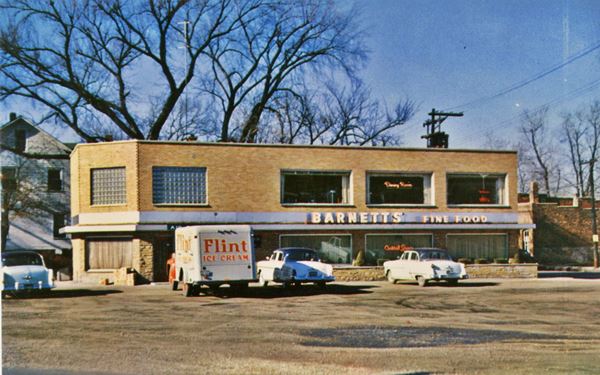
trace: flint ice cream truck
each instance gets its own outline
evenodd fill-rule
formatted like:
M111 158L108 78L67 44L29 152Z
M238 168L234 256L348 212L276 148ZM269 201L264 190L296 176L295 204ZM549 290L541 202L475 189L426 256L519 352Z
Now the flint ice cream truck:
M213 290L224 284L228 284L232 288L246 288L249 282L256 281L256 264L254 254L252 231L250 226L242 225L231 225L207 226L191 226L178 228L175 232L175 279L170 283L175 291L180 283L183 290L183 295L187 297L199 294L202 286L207 286Z

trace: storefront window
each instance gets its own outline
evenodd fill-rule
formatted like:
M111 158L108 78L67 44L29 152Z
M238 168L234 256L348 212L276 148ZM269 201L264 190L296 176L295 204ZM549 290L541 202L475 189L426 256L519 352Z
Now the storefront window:
M460 174L458 175L449 175L447 179L447 203L450 205L500 205L505 204L505 175L469 174Z
M132 243L131 239L91 239L86 241L86 270L101 269L117 269L125 267L132 267Z
M495 258L508 258L508 243L506 234L487 234L483 235L475 234L471 235L467 234L458 235L450 234L447 237L447 245L449 253L454 259L463 258L477 259L482 258L492 260Z
M206 204L206 168L198 167L153 167L153 204Z
M339 264L351 264L352 260L352 252L351 235L280 235L280 247L304 247L316 250L321 260L326 263Z
M365 265L373 266L380 265L385 261L397 259L405 249L412 247L432 247L433 238L432 234L368 234L366 237L365 260Z
M416 205L431 204L431 175L427 175L378 173L370 173L368 176L368 204L396 205L394 204Z
M282 181L282 203L287 204L349 204L349 190L350 172L310 171L283 171L281 175Z

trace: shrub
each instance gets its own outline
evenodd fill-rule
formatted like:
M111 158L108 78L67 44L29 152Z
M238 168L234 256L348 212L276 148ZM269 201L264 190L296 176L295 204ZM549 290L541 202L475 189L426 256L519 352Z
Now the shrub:
M494 258L493 262L499 264L506 264L508 263L508 259L504 258Z
M465 264L472 264L473 262L474 261L470 258L460 258L459 257L458 262Z
M476 259L475 259L474 263L477 264L489 264L488 259L484 258L478 258Z
M360 250L359 250L356 257L352 263L353 266L364 266L365 261L364 258L364 250L362 249Z

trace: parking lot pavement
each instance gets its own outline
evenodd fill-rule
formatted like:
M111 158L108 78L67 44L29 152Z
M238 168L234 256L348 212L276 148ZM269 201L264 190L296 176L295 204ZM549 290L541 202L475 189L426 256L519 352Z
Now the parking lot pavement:
M286 289L279 286L263 288L253 284L244 294L223 288L215 295L207 294L187 299L164 284L128 287L85 285L63 282L48 296L41 298L7 298L2 303L3 367L7 373L24 374L29 368L33 373L136 374L323 374L433 373L470 374L600 373L600 317L600 279L544 278L540 279L473 279L462 282L456 287L436 283L422 289L414 283L360 282L338 282L321 289L310 285Z
M538 278L564 278L585 279L600 279L600 271L595 271L538 271Z

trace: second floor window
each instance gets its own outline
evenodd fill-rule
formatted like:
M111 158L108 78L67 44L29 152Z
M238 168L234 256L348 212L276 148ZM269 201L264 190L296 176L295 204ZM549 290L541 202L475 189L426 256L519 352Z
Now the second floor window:
M26 135L26 131L21 129L15 131L15 149L20 152L24 152L26 148L27 139Z
M91 205L117 205L126 204L126 180L125 167L117 167L113 168L91 169Z
M153 204L181 204L186 205L203 204L207 204L206 183L206 168L200 167L152 167Z
M60 229L67 225L67 214L63 213L53 213L53 234L55 239L63 239L67 237L64 233L60 233Z
M57 192L62 191L63 187L62 180L62 170L60 169L48 169L47 182L47 187L48 191L53 192Z
M501 205L506 204L505 191L505 175L491 174L455 174L447 176L447 201L448 205Z
M282 182L282 203L287 204L349 204L350 200L349 196L350 172L344 171L340 172L334 171L283 171L281 176Z
M368 204L395 205L393 204L416 205L431 204L431 174L413 174L391 173L370 173L368 176Z

